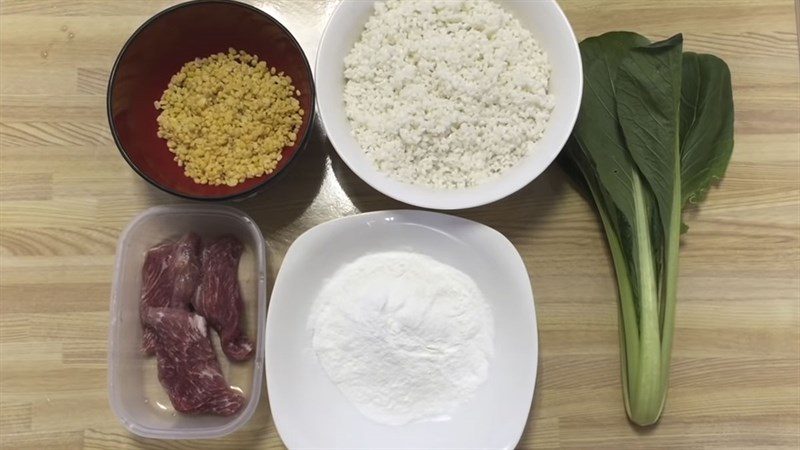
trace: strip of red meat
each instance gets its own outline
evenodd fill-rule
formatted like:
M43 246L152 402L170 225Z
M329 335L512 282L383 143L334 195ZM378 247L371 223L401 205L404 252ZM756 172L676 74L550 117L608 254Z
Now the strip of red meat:
M173 287L170 270L175 245L171 243L163 243L152 248L147 252L142 270L142 284L139 311L143 329L143 336L141 350L145 355L151 355L155 353L156 336L153 330L145 323L144 316L148 307L167 306L171 298Z
M200 238L197 234L190 232L182 237L176 244L172 264L173 290L170 305L170 307L189 310L197 287L201 280L201 259L202 243Z
M211 342L206 323L203 317L185 310L170 308L147 308L143 316L145 323L154 330L156 338L156 351L159 380L167 392L174 407L179 412L192 414L207 413L228 416L239 412L246 401L240 393L230 388L223 375Z
M147 307L163 307L168 306L181 309L188 310L200 279L201 239L194 233L188 233L175 243L162 243L149 250L145 258L142 273L142 286L140 304L140 318ZM147 355L152 355L155 351L153 331L143 324L142 352Z
M202 282L193 302L195 311L205 317L210 325L216 330L220 337L223 351L229 359L236 361L245 361L251 358L254 352L254 346L252 342L241 330L244 307L238 277L238 268L239 260L243 250L243 245L233 236L222 236L203 249L202 260Z

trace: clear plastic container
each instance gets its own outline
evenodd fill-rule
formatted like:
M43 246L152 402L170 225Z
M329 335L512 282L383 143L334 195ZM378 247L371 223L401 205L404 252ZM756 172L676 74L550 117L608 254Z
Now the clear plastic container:
M127 429L140 436L165 439L183 439L219 437L230 433L248 421L254 413L261 395L264 358L264 336L266 313L266 244L260 231L251 218L234 208L208 205L155 206L136 216L122 233L118 243L115 272L111 296L109 346L109 395L112 409ZM253 360L243 363L231 363L221 351L216 333L212 333L212 340L226 380L236 389L240 389L248 402L238 414L228 417L209 415L187 415L175 411L157 376L156 358L143 356L140 351L142 332L139 315L141 272L145 254L153 246L167 239L175 240L188 231L195 231L205 240L224 234L233 234L245 245L239 266L239 279L245 306L244 327L246 332L257 344Z

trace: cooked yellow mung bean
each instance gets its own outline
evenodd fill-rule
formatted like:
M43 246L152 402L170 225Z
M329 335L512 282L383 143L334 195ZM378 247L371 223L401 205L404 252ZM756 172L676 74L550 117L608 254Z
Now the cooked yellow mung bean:
M227 53L220 53L186 63L171 80L160 100L155 102L155 107L162 111L158 117L158 136L167 140L168 149L175 154L175 161L184 168L185 175L202 184L234 186L250 178L273 172L281 158L283 148L295 144L304 113L297 98L301 93L293 86L291 78L257 57L231 48Z

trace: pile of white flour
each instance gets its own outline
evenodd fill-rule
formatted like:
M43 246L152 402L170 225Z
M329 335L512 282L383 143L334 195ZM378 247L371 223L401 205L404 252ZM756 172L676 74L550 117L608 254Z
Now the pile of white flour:
M535 145L544 133L554 102L548 90L551 69L546 56L532 36L510 13L490 0L389 0L375 3L375 12L345 60L345 86L343 94L346 113L357 141L379 170L400 181L448 189L474 186L502 173L535 149Z
M471 397L479 385L486 379L489 361L493 353L494 326L492 312L474 281L462 272L424 255L402 252L387 252L364 256L338 270L322 289L314 305L309 323L313 331L313 347L324 370L346 397L366 416L378 422L394 425L444 416Z

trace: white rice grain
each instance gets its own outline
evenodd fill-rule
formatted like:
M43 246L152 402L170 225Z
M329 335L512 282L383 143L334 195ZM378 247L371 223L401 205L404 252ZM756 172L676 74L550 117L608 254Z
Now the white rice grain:
M423 0L388 0L378 3L359 40L345 59L345 107L356 139L379 170L400 181L440 188L453 189L474 186L499 175L530 153L543 134L553 107L553 98L548 92L550 69L547 57L530 34L510 13L488 0L437 1Z

